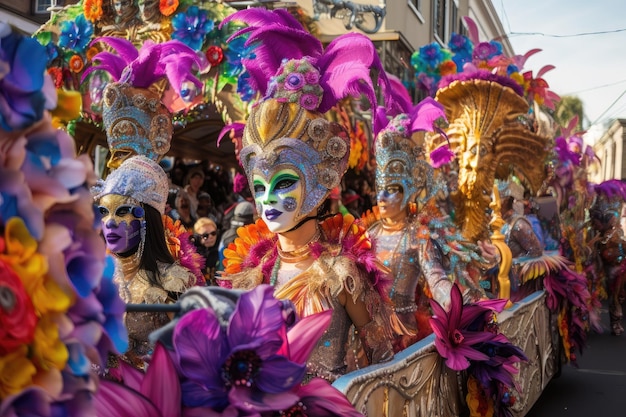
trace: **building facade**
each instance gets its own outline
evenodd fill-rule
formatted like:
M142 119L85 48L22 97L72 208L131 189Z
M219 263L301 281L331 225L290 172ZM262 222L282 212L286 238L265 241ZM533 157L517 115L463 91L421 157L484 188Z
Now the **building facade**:
M591 174L591 182L598 183L611 179L626 179L626 164L624 164L624 158L626 149L625 145L626 139L626 119L615 119L605 133L597 140L593 146L596 155L601 162Z

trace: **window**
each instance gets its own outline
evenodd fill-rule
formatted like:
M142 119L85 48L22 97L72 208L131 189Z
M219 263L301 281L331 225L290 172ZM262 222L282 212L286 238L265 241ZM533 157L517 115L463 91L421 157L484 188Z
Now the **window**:
M408 0L408 3L410 10L411 8L421 22L424 23L425 21L422 14L422 0Z
M47 9L52 6L52 0L35 0L35 4L34 11L35 14L48 14L49 12Z
M452 33L463 34L464 27L462 21L459 17L459 8L456 0L451 3L451 14L450 18L451 26L451 31L450 36Z
M447 0L432 0L433 12L433 33L436 39L441 43L445 43L447 36L446 38L446 34Z

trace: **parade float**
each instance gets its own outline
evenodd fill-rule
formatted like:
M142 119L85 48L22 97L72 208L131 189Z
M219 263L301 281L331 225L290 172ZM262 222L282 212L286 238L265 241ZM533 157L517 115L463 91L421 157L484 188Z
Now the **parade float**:
M505 179L512 173L535 194L546 179L543 165L558 158L552 150L554 133L538 128L540 105L550 105L554 100L540 74L522 72L524 57L504 57L496 42L480 42L475 35L453 37L448 51L435 44L427 45L413 56L419 86L445 106L449 123L444 135L431 137L431 152L445 147L459 158L485 156L477 149L465 149L464 139L483 137L492 157L481 163L481 178L451 164L440 167L441 173L459 175L459 191L451 200L456 203L455 220L466 237L473 239L489 238L502 250L501 272L493 290L499 302L465 305L457 296L449 313L433 305L432 327L437 331L399 353L387 363L367 367L342 376L332 383L360 413L371 416L453 416L526 415L563 362L575 360L575 353L583 347L582 323L573 329L587 302L576 298L578 280L552 279L552 285L511 304L507 275L511 262L498 234L501 218L483 218L488 208L497 213L498 197L493 191L496 179ZM100 117L104 87L109 81L104 74L82 79L92 57L106 50L90 43L99 36L121 37L139 46L148 41L158 43L176 38L205 57L210 69L199 76L204 86L179 95L163 84L160 99L166 103L176 125L172 151L176 156L234 154L236 143L218 148L215 141L224 124L243 121L248 113L247 101L253 93L240 66L242 57L255 53L243 43L225 41L238 27L236 21L220 28L220 22L235 11L222 3L183 1L140 1L136 10L126 13L109 2L85 0L58 10L34 36L47 50L47 71L59 93L77 92L83 101L80 117L61 121L77 138L78 151L93 156L95 145L107 146ZM369 151L367 118L355 125L349 114L350 103L336 109L335 118L352 121L352 146ZM172 365L159 353L158 367L141 382L135 374L128 377L153 395L159 386L157 371L173 376ZM369 161L368 151L351 155L351 167L364 169ZM106 394L112 393L134 405L134 393L107 387ZM482 76L465 78L462 68L472 64ZM476 110L482 105L486 109L469 118L460 103ZM298 379L294 385L304 395L312 395ZM535 273L535 278L550 276L549 266ZM298 360L303 360L309 352L299 345ZM457 73L457 77L440 84L441 78ZM477 334L483 342L471 344ZM134 8L132 1L118 3ZM117 342L116 350L123 350L122 342ZM327 388L316 381L314 387ZM182 318L187 326L191 319Z

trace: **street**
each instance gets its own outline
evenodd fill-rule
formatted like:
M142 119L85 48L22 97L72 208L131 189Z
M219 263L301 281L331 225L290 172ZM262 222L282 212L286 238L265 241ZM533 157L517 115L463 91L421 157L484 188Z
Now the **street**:
M626 416L626 334L619 337L611 335L608 329L608 313L605 304L602 314L603 324L607 330L602 334L590 333L588 339L586 347L578 360L579 368L563 364L561 375L555 378L550 382L537 402L527 415L529 417L549 417L594 416L598 417L613 416Z

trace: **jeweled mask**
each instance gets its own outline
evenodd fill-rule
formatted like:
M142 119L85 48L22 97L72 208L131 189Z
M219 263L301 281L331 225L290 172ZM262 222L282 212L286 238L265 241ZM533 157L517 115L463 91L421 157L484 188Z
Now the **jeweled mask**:
M298 103L284 102L272 98L262 102L251 110L243 135L243 147L240 153L240 159L252 188L254 173L269 179L278 171L289 168L297 172L304 184L304 200L295 218L297 222L314 211L326 198L332 189L340 184L341 179L347 168L350 141L346 132L339 124L327 120L319 113L307 110Z
M379 191L390 185L402 185L404 194L402 206L406 207L409 202L414 202L422 191L431 189L433 184L433 168L425 159L425 150L423 141L418 140L424 132L418 132L411 136L410 129L411 118L406 114L401 114L392 119L389 123L377 136L375 148L376 162L376 186Z

